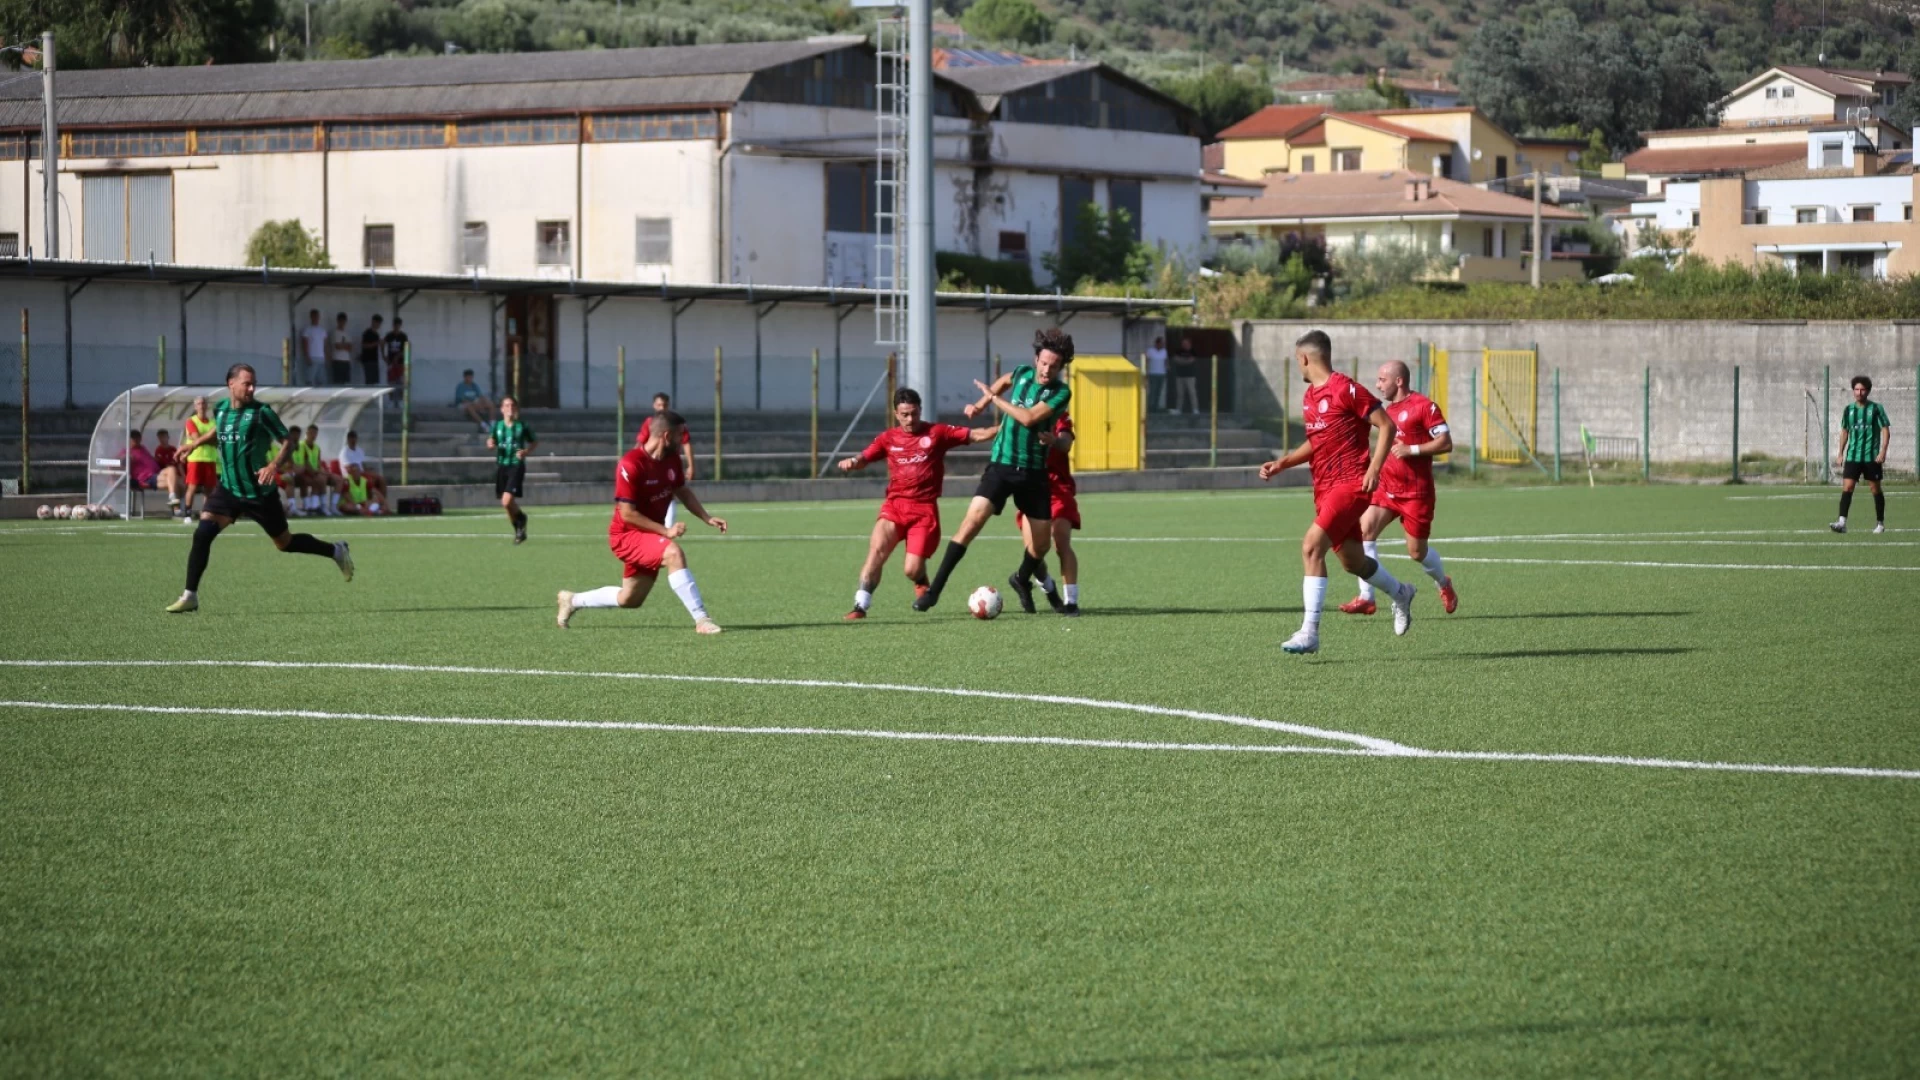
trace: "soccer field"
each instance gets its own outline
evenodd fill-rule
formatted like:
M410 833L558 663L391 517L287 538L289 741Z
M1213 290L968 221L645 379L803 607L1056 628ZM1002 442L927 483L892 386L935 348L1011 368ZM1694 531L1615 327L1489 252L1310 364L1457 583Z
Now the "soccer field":
M1394 638L1389 617L1326 616L1319 656L1285 657L1276 646L1299 625L1304 490L1083 496L1082 617L967 617L965 592L1015 568L1010 522L991 525L935 612L915 615L896 555L867 622L844 623L874 503L716 505L732 537L693 524L686 551L722 635L700 638L664 583L640 611L590 610L555 628L554 592L617 582L603 507L530 506L532 541L513 547L501 515L293 524L352 542L359 575L347 584L326 560L279 554L245 522L216 544L197 615L173 616L191 530L170 523L0 524L9 617L0 633L0 1075L610 1073L654 1077L1911 1076L1920 1071L1920 499L1892 492L1889 533L1830 532L1832 489L1712 488L1442 488L1436 539L1463 601L1445 617L1430 581L1402 557L1387 566L1421 588L1410 635ZM1328 607L1354 586L1336 567Z

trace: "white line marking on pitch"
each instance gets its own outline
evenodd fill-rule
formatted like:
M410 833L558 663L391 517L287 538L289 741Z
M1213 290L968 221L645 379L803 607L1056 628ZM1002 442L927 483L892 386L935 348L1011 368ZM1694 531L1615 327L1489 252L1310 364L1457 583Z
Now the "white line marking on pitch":
M897 741L1016 745L1171 752L1295 754L1374 758L1610 765L1673 770L1920 780L1920 770L1699 761L1602 755L1426 750L1401 746L1392 750L1349 747L1315 747L1082 739L1059 737L796 727L761 727L665 724L644 722L475 717L235 708L0 700L0 708L77 712L113 712L154 715L195 715L594 730L618 730L665 733L835 737Z
M295 661L157 660L96 661L90 660L0 660L0 666L35 668L90 667L239 667L243 668L337 670L472 675L558 677L878 691L1066 705L1220 723L1347 743L1381 753L1411 753L1413 749L1391 741L1358 734L1236 715L1081 697L829 680L813 680L624 672L590 672L559 670L493 668L470 666Z
M1674 569L1798 571L1868 571L1911 572L1920 571L1920 566L1769 564L1715 563L1627 560L1584 560L1484 557L1445 555L1445 562L1518 565L1622 567ZM1403 559L1409 558L1402 553L1391 556ZM1445 545L1436 541L1435 548Z

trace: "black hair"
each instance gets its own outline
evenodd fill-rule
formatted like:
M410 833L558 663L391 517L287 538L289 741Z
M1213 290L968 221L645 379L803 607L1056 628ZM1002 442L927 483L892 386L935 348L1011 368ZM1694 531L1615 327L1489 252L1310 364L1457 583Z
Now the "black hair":
M679 412L669 409L656 414L659 423L658 430L669 432L685 430L686 422Z
M1857 387L1864 387L1870 395L1872 391L1872 382L1871 378L1865 375L1857 375L1852 380L1850 386Z
M1074 357L1074 343L1072 337L1058 326L1036 331L1033 340L1033 346L1036 357L1041 351L1052 351L1065 362L1070 363Z
M652 397L651 401L657 401L664 402L671 406L671 396L666 392L656 392Z
M143 436L141 430L135 429L130 431L130 437L135 440L141 439Z
M228 369L226 376L226 382L232 382L242 370L250 374L255 374L257 379L257 374L252 365L243 362L234 364Z
M164 438L165 437L170 437L167 429L156 429L156 437Z
M475 373L474 369L465 369L463 372L463 378L473 376Z
M907 387L902 387L897 390L894 396L894 405L909 404L919 408L922 404L922 400L917 391Z
M1330 338L1324 331L1314 330L1303 335L1296 340L1296 348L1304 348L1313 353L1322 361L1331 363L1332 349Z

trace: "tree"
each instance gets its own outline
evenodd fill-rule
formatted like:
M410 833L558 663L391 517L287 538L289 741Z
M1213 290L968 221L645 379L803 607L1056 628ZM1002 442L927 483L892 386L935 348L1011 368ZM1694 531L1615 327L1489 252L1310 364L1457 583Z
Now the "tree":
M1056 284L1062 291L1072 291L1084 281L1118 284L1143 284L1152 273L1157 253L1153 248L1134 239L1131 215L1123 208L1104 212L1097 203L1085 202L1077 209L1075 238L1057 254L1042 255L1042 265L1054 276Z
M1052 35L1052 21L1029 0L977 0L962 17L962 25L969 34L992 41L1037 44L1047 41Z
M1203 129L1211 136L1258 111L1270 102L1271 95L1265 71L1257 69L1237 69L1223 64L1214 66L1196 77L1171 77L1163 79L1157 84L1158 88L1194 110L1199 115Z
M267 221L254 231L247 244L244 263L249 266L265 265L287 269L329 269L333 267L316 232L304 228L298 218L281 221Z
M0 0L0 29L8 38L33 36L49 28L56 34L58 67L69 68L194 65L206 63L235 63L269 59L266 40L277 19L278 0Z

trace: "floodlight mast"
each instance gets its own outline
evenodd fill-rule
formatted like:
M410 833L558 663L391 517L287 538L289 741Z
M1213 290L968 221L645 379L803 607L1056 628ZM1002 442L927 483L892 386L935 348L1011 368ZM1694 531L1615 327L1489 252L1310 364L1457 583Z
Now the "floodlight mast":
M876 195L876 343L903 354L902 383L931 396L936 382L934 303L935 284L933 197L934 180L931 0L852 0L853 6L884 9L876 26L876 116L878 132Z
M935 287L933 205L934 174L931 0L909 0L909 80L908 199L908 346L906 360L906 385L919 390L929 405L929 413L937 416L934 291Z

